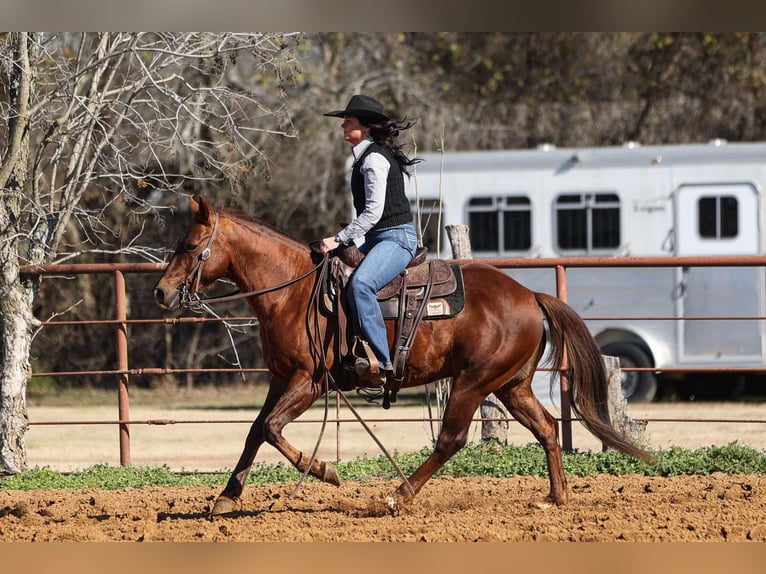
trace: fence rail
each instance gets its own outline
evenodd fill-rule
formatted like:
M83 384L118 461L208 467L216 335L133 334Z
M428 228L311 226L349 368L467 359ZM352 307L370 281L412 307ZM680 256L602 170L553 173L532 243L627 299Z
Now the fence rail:
M166 265L157 263L103 263L99 264L72 264L29 266L22 267L21 272L26 275L67 276L85 274L112 274L114 282L115 317L107 319L68 321L43 321L44 328L83 325L114 325L117 360L115 369L32 373L32 377L49 377L103 375L114 376L116 384L118 408L118 420L30 421L29 425L117 425L119 429L120 464L124 466L131 463L130 440L130 425L218 424L250 422L239 419L225 420L189 420L157 419L131 420L128 390L128 377L134 375L162 375L208 373L242 373L267 372L262 368L175 369L154 367L130 368L128 353L128 325L173 325L187 323L254 321L256 317L172 317L156 319L128 318L127 314L125 274L132 273L160 274ZM743 256L738 257L654 257L594 258L482 259L480 261L502 269L547 268L555 270L556 282L556 296L567 302L567 268L668 267L766 267L766 256ZM660 372L681 372L766 373L766 365L747 367L715 367L706 365L677 368L633 368L624 370ZM564 450L572 451L572 423L577 421L572 415L566 394L561 392L560 436ZM647 421L673 422L764 424L766 419L686 419L658 418ZM766 315L748 316L684 316L683 320L766 320ZM416 419L406 418L364 419L368 422L440 422L437 418L424 417ZM679 316L624 316L632 320L662 321L679 320ZM336 425L358 421L353 418L341 417L337 408L335 416L324 421ZM621 318L614 316L587 317L583 315L585 321L599 321ZM475 418L473 422L504 421L509 419ZM300 419L294 423L320 423L320 419ZM341 446L338 438L336 457L341 460ZM567 387L566 377L561 377L562 391ZM465 264L474 260L454 259Z

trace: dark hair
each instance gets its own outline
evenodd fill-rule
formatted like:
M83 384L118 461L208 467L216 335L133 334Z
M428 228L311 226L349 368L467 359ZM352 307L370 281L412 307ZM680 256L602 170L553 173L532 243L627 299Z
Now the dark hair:
M394 157L403 173L409 175L408 167L422 161L422 158L409 158L403 151L407 144L396 142L396 138L399 136L400 132L408 129L416 123L416 120L389 120L379 123L366 123L366 125L371 128L370 135L375 143L388 149Z

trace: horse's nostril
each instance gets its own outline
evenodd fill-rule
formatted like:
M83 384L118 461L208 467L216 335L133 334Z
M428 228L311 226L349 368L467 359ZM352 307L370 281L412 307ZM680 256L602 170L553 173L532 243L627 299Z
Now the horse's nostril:
M155 290L155 298L158 302L162 302L164 299L164 292L160 289L159 288Z

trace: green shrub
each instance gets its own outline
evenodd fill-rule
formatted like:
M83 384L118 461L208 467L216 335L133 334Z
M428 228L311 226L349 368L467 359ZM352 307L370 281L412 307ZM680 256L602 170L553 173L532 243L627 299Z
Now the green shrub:
M731 474L766 474L766 452L733 442L725 446L714 446L690 450L677 447L653 451L659 463L655 466L614 451L598 452L568 452L563 455L565 471L569 475L585 476L598 474L664 476L691 474L706 475L716 472ZM0 479L0 489L11 490L62 489L82 489L87 488L116 489L129 487L201 485L222 486L228 481L229 471L214 473L176 472L165 466L156 467L95 465L79 472L58 473L46 468L35 468L16 475ZM538 444L532 443L522 446L503 446L491 442L469 444L448 461L436 476L475 477L547 476L548 470L544 451ZM342 480L396 479L400 476L389 460L382 455L374 458L360 458L335 464ZM272 464L255 463L247 481L252 484L282 483L299 480L301 473L283 463ZM408 476L432 453L428 447L413 453L393 453L392 457L403 473Z

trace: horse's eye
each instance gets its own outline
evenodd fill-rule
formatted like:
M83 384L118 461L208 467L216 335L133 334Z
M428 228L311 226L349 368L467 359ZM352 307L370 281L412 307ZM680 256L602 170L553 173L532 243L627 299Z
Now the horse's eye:
M187 252L192 252L196 250L198 246L197 244L193 243L186 243L185 248Z

